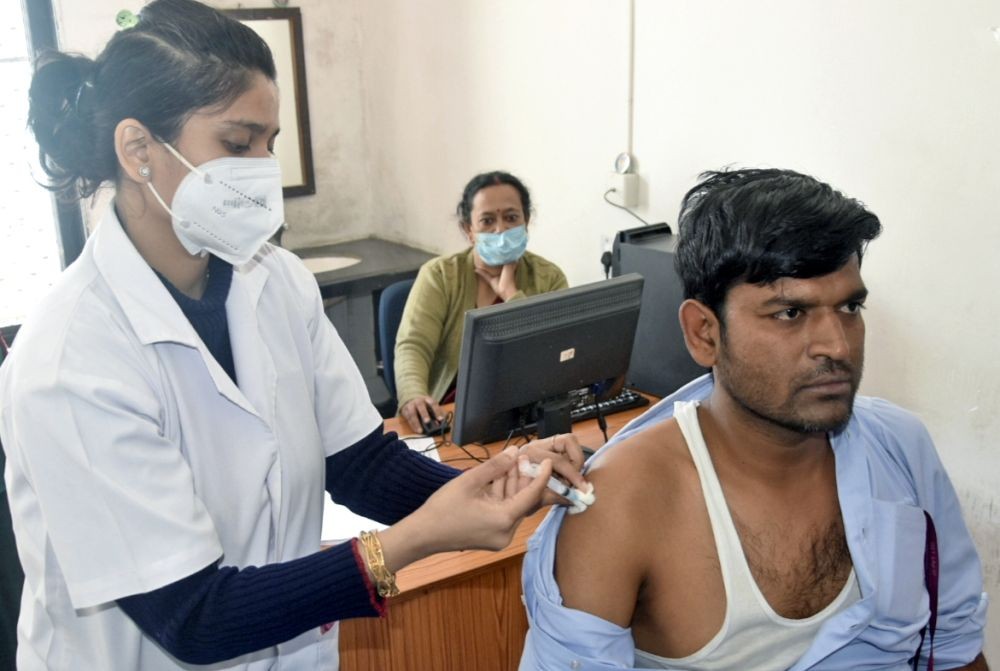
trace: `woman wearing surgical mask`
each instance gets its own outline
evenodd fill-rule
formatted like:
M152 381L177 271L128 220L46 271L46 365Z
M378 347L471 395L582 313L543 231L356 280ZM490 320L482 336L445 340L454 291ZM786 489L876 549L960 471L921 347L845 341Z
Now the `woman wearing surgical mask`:
M456 210L460 228L471 246L465 251L431 260L422 267L408 297L397 336L394 363L399 413L418 433L430 419L444 419L441 403L453 402L465 311L568 287L565 275L555 264L526 250L531 209L530 193L518 178L506 172L495 171L476 175L466 186Z
M280 168L271 153L280 126L274 62L264 41L248 28L193 0L153 0L137 16L119 14L121 27L97 59L54 53L38 64L30 89L30 124L52 185L65 198L87 197L103 185L114 186L114 200L78 258L22 327L0 374L0 438L7 456L6 480L18 550L25 576L16 661L21 671L83 669L174 670L207 663L214 669L337 669L337 619L382 615L395 590L394 571L419 558L444 550L504 547L522 517L543 502L547 474L554 469L580 487L582 456L573 440L560 437L567 459L534 445L523 455L507 453L463 474L417 454L384 430L356 366L325 315L315 279L295 256L266 242L283 220ZM361 514L391 526L320 552L323 499L327 494ZM542 462L543 478L519 478L517 458Z

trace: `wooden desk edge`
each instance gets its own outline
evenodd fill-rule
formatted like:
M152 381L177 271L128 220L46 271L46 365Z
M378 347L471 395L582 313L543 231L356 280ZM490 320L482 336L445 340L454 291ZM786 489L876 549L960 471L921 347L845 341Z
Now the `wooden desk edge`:
M444 583L457 577L464 578L489 569L494 566L513 557L519 557L525 554L527 541L550 510L546 507L538 511L524 520L519 526L510 543L505 549L498 551L471 550L440 553L414 563L398 571L396 578L400 593L395 599L402 600L428 587Z

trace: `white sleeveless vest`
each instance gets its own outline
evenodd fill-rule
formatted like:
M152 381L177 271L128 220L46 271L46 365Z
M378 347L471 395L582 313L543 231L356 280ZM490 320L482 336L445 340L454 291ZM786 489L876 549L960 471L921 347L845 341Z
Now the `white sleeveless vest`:
M821 611L805 619L789 619L778 614L770 607L753 578L700 428L697 413L698 402L676 402L675 416L697 468L711 523L719 557L727 600L726 614L721 629L703 648L688 656L672 660L635 649L635 664L636 668L671 669L677 671L739 671L789 668L805 653L823 622L860 599L860 590L853 569L839 595Z

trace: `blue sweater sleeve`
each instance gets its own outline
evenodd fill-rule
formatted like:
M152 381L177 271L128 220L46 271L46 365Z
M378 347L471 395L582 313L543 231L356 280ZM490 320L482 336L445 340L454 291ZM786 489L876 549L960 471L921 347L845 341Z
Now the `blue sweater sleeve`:
M354 445L326 459L326 488L334 500L361 515L390 525L416 510L426 499L445 483L458 475L461 471L440 463L410 449L392 431L385 435L382 426Z
M300 559L261 567L234 568L211 565L181 580L148 593L121 598L116 602L144 632L178 660L191 664L210 664L276 645L315 627L340 619L382 615L383 603L373 598L351 541Z
M117 603L145 633L183 663L210 664L282 643L310 629L340 619L382 615L384 605L374 593L353 541L296 560L264 566L239 569L213 564L192 575L151 592L122 598ZM335 499L359 513L391 524L419 507L431 493L460 472L409 450L393 433L384 434L381 427L360 442L326 459L327 489Z

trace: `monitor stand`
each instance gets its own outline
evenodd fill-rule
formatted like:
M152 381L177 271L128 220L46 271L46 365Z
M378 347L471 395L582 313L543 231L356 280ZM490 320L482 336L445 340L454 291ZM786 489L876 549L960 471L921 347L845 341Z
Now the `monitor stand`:
M568 394L538 403L537 408L537 421L536 430L538 438L543 438L564 433L570 433L572 425L571 416L572 401Z

